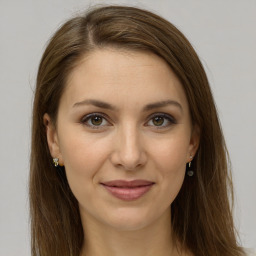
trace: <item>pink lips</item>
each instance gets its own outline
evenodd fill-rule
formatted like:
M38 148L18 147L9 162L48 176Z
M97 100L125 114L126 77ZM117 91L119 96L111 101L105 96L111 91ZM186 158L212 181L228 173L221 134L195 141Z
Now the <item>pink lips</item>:
M152 182L144 180L135 180L131 181L119 180L114 180L107 182L101 183L106 189L109 192L114 196L122 200L129 201L135 200L139 198L143 195L150 190L150 189L154 184L154 182Z

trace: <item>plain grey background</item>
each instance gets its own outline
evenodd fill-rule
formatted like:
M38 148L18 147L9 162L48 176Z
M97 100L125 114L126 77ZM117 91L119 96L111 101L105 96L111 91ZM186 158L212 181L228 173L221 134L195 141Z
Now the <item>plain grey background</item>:
M217 105L233 166L233 176L236 196L235 219L241 238L242 246L256 248L256 118L256 18L256 0L168 0L114 1L46 0L36 1L30 0L0 0L0 113L1 117L0 136L0 256L30 255L28 184L30 144L31 115L33 91L39 62L47 41L55 30L68 18L94 4L127 4L148 9L161 15L176 25L189 39L199 55L204 65L210 81Z

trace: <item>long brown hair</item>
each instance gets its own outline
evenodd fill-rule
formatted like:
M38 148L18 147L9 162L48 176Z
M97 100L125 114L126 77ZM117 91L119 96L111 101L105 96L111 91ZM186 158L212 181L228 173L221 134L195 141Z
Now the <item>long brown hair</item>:
M188 100L193 123L198 125L200 132L200 145L192 166L195 172L194 177L186 177L182 187L177 197L171 205L172 217L172 227L177 241L190 250L195 256L231 256L244 255L243 250L238 246L231 209L233 198L232 182L229 169L227 152L210 87L203 67L192 46L180 31L172 24L160 17L147 11L132 7L112 6L107 6L94 9L86 14L71 19L61 26L51 39L42 57L38 72L33 111L32 138L30 178L30 194L32 255L48 256L52 255L71 256L78 256L84 239L78 204L69 187L65 174L65 168L57 169L53 166L47 143L45 128L43 122L43 114L48 113L53 121L56 121L59 103L68 76L72 70L83 56L96 49L110 47L139 51L148 51L158 55L166 61L182 83Z

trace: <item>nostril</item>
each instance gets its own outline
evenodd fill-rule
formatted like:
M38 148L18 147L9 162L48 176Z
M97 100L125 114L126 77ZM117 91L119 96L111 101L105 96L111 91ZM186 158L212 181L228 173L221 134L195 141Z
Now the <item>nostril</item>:
M129 142L128 139L123 143L122 144L120 140L116 142L116 144L110 156L110 160L113 165L117 168L122 169L128 171L136 171L145 165L147 158L143 148L138 145L136 139L132 139L130 138Z

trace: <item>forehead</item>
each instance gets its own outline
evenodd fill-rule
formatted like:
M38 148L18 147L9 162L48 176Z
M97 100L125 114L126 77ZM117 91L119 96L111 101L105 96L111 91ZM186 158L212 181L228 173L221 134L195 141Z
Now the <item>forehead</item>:
M183 87L179 80L168 65L163 59L152 53L144 52L118 50L116 49L98 49L85 56L73 70L68 77L67 85L62 98L64 99L67 104L71 105L78 101L82 101L86 98L95 98L106 101L110 101L114 104L124 105L124 103L130 104L137 104L169 99L178 101L186 108L187 102Z

